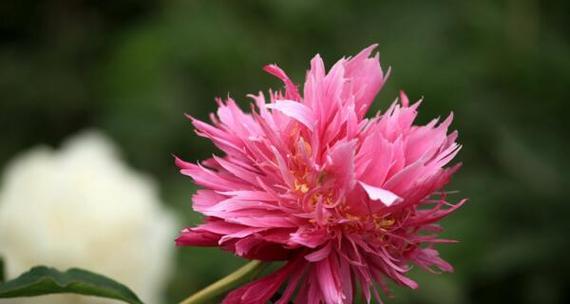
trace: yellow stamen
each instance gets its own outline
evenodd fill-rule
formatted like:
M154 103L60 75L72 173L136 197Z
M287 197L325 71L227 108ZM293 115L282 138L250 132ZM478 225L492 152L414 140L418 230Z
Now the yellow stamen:
M304 183L301 183L298 181L296 179L294 183L295 191L303 193L303 194L308 192L309 191L309 187Z
M302 136L300 140L302 141L302 142L304 146L305 152L306 150L307 155L312 155L312 148L310 144L307 141L306 142Z
M391 218L380 218L375 220L375 224L378 229L385 230L391 227L395 222L395 220Z

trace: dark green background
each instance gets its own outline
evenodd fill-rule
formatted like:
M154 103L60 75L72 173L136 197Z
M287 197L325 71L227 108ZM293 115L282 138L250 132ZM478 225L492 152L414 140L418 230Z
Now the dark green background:
M458 158L465 164L448 189L457 189L471 201L445 222L447 237L460 239L462 243L442 247L442 255L456 266L456 273L438 276L414 273L421 286L418 292L395 287L397 297L387 303L568 303L570 299L569 227L570 211L567 193L570 168L568 137L570 70L570 1L511 0L507 1L323 1L298 0L278 1L140 1L130 0L96 1L63 0L45 1L0 1L0 169L16 154L42 142L57 146L63 139L85 128L96 128L105 131L120 145L129 164L156 177L161 182L163 198L187 224L197 223L198 217L190 211L189 198L194 189L190 181L176 172L170 154L175 153L189 160L203 159L215 151L212 145L195 135L183 112L205 119L215 108L214 97L230 94L246 108L245 94L282 86L280 82L260 70L264 64L277 62L300 84L311 57L320 52L328 66L344 55L352 54L373 43L379 43L384 67L393 66L392 75L372 110L385 109L402 88L414 99L425 96L420 115L421 123L454 110L463 148ZM242 261L218 250L179 248L177 258L177 267L166 294L172 303L235 268Z

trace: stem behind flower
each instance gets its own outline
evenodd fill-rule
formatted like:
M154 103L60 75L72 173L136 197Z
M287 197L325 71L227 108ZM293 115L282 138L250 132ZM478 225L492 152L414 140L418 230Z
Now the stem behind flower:
M235 287L245 281L252 279L260 273L263 269L270 264L255 260L254 260L247 264L232 273L201 290L179 303L180 304L196 304L207 303L207 301L220 295Z

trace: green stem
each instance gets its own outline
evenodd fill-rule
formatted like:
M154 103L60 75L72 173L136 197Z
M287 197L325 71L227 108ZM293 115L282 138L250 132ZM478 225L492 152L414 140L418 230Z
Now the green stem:
M235 287L244 281L251 279L261 272L269 263L253 260L229 275L217 281L187 298L178 304L196 304L207 303L207 301L220 295Z

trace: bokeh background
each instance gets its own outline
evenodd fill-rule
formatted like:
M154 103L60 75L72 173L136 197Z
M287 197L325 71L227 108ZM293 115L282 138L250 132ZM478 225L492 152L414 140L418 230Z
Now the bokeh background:
M84 129L100 129L113 138L130 165L155 177L160 182L162 199L176 211L181 223L197 224L199 217L191 212L189 197L195 189L190 180L178 174L172 162L171 152L189 160L203 159L216 151L211 144L195 135L183 112L205 119L215 108L214 97L230 94L246 109L246 94L282 86L278 80L261 71L262 65L276 62L301 84L311 56L319 52L329 66L342 56L352 54L373 43L379 43L383 67L392 66L392 75L372 110L385 109L402 88L414 99L425 97L420 116L421 123L454 110L463 148L458 158L465 164L448 189L470 198L469 203L444 222L447 237L463 240L460 244L441 246L442 255L457 267L455 273L436 276L419 272L413 275L422 285L418 292L396 287L396 299L387 299L387 303L570 303L570 205L566 196L570 185L568 103L570 84L570 2L529 0L429 1L324 1L310 0L246 1L123 0L105 1L69 0L4 0L0 4L0 170L18 153L40 144L58 145L66 138ZM243 261L216 249L178 248L175 269L164 295L173 303L238 267Z

